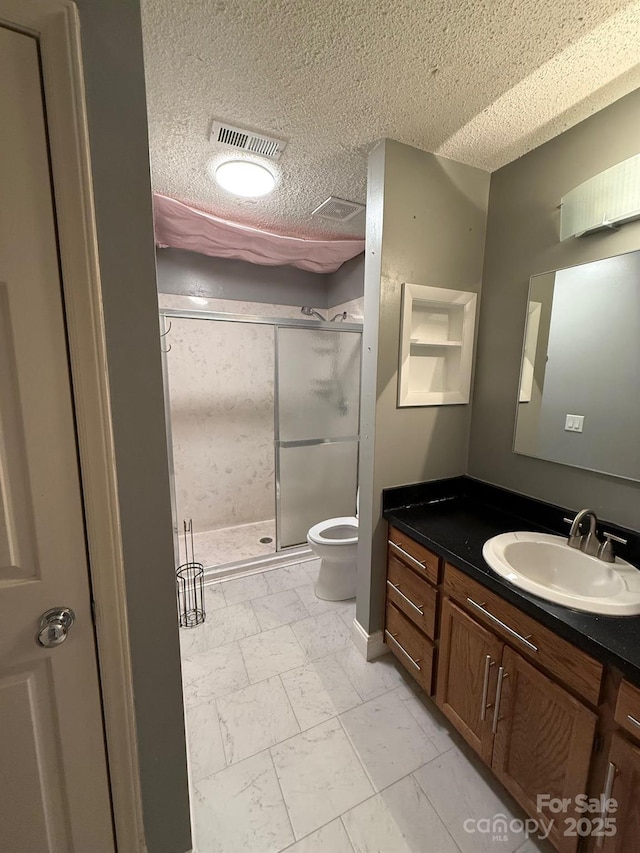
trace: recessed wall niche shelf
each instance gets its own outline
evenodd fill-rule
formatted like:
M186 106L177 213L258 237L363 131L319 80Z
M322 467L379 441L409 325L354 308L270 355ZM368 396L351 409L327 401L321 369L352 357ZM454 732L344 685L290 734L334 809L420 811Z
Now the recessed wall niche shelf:
M471 292L405 283L403 287L398 394L398 407L464 404L469 402L470 385L477 295Z

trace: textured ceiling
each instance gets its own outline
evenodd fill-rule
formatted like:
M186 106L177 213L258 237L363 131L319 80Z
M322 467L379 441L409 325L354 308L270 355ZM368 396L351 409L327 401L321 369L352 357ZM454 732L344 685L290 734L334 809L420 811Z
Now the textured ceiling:
M387 137L491 170L513 160L640 85L640 2L617 0L362 0L142 0L153 189L230 219L295 235L362 235L364 215L341 225L310 219L310 211L330 195L365 202L367 152L378 139ZM272 195L258 200L236 199L216 187L207 169L229 156L230 149L208 142L213 116L289 140L281 162L272 165L279 182Z

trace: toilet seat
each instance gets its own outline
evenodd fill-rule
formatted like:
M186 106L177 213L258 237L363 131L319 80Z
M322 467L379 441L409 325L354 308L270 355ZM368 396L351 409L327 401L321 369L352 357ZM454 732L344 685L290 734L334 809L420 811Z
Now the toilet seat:
M356 596L357 576L358 518L353 516L342 516L324 520L310 528L307 535L307 541L314 554L321 559L315 589L316 596L320 599L330 601L339 601L351 599Z
M322 521L309 529L308 534L308 539L316 544L329 546L333 545L338 546L343 546L357 544L358 538L358 519L355 517L337 517Z

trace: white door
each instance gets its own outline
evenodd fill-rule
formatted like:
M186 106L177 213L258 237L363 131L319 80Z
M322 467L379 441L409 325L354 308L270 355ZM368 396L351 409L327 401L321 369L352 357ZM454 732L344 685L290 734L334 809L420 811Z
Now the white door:
M81 495L42 94L36 39L0 26L0 850L13 853L114 853L114 846ZM76 618L62 644L42 647L36 638L42 613L56 607L71 608ZM63 631L54 624L41 637L48 642Z

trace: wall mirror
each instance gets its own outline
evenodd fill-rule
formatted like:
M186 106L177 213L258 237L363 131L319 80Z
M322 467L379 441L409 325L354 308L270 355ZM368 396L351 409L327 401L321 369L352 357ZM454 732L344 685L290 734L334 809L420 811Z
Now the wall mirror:
M513 452L640 482L640 250L619 256L533 276L530 282Z

